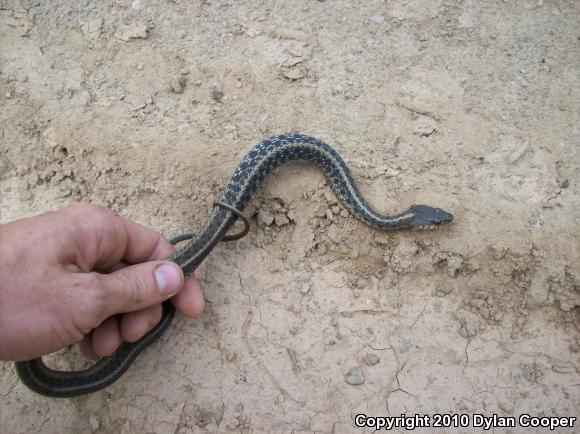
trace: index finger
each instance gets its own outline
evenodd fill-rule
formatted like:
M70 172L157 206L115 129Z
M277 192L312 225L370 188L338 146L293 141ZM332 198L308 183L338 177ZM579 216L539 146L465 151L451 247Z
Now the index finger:
M125 218L118 216L124 224L127 235L127 241L125 253L122 259L128 263L138 263L147 261L163 259L171 254L175 249L161 234L140 224Z
M75 262L83 269L107 269L122 261L129 264L134 264L164 258L174 251L173 246L159 233L140 224L120 216L105 208L90 204L77 204L62 211L70 217L73 222L75 243L76 247Z

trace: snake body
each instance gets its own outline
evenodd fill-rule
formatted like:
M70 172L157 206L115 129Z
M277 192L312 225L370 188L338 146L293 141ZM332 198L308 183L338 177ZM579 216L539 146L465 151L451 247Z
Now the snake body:
M186 277L192 274L238 218L231 208L243 211L263 179L275 168L290 160L308 160L318 165L326 175L335 193L342 203L354 217L377 229L388 230L411 227L429 227L447 223L453 220L454 216L440 209L422 205L413 205L406 211L392 215L384 215L373 209L361 194L346 164L335 150L323 141L302 134L286 134L267 139L254 146L241 161L228 184L221 202L229 206L215 207L202 228L186 237L178 236L175 240L192 237L187 244L167 258L180 265ZM121 377L140 353L167 330L175 314L175 309L169 300L163 303L163 312L161 321L141 339L135 343L124 342L112 356L101 359L85 371L58 371L47 367L40 358L16 363L16 369L24 384L37 393L52 397L71 397L103 389Z

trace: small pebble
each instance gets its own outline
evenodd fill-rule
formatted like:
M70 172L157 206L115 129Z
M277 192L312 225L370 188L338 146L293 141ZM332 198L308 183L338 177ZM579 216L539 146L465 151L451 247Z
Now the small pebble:
M293 81L299 80L308 76L308 71L304 68L286 68L282 70L282 75L286 78Z
M369 353L364 355L363 357L363 361L366 365L371 366L378 364L379 360L380 360L378 356L377 355L372 353Z
M296 57L303 57L304 53L302 49L299 47L290 47L286 50L291 56Z
M172 92L178 94L182 94L184 90L185 84L185 78L182 76L177 76L170 80L169 86Z
M388 245L390 241L390 237L388 235L384 234L379 234L374 237L374 241L378 244L384 245Z
M553 372L564 374L570 374L574 373L575 370L572 365L558 364L554 364L551 368Z
M94 432L98 430L100 426L100 424L98 418L94 415L90 415L89 419L89 423L92 431Z
M138 22L122 27L117 34L117 38L125 42L128 42L134 39L143 39L147 38L148 34L148 30L147 25L141 22Z
M427 137L431 135L436 132L438 127L437 122L433 119L426 116L422 116L414 121L413 126L413 134L418 136Z
M237 359L237 354L233 351L226 351L225 357L227 361L232 362Z
M289 59L288 59L282 63L282 66L285 67L289 68L297 65L303 62L303 59L298 57L293 57Z
M225 95L222 91L213 89L211 93L211 97L215 102L222 103Z
M304 295L308 294L309 293L311 289L311 284L308 282L304 282L300 290L300 292Z
M345 382L351 385L360 385L364 383L364 378L360 368L356 367L358 368L353 368L348 371L345 375Z

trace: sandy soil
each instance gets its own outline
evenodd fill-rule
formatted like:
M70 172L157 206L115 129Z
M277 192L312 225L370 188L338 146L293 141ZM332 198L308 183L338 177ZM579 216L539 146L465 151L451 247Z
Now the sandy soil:
M195 227L204 220L240 158L257 142L274 134L298 130L326 140L344 156L365 195L379 210L400 211L415 203L433 204L455 213L456 221L446 229L426 232L379 233L348 216L335 201L327 182L317 168L305 163L290 163L269 177L250 206L252 232L242 241L219 245L197 273L206 291L207 309L199 320L178 319L162 340L146 351L120 381L102 392L69 401L37 397L20 384L10 363L0 363L0 431L6 433L167 433L249 431L352 432L354 414L382 415L452 413L578 416L580 403L580 168L579 5L573 1L480 2L471 0L230 2L220 1L139 1L131 2L0 2L0 207L2 223L83 200L100 204L169 235ZM75 362L74 352L63 364Z

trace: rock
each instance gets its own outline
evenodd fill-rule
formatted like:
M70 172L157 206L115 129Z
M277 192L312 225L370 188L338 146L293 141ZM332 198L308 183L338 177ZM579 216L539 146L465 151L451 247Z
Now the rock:
M123 41L128 42L134 39L143 39L147 38L148 34L148 29L146 24L141 22L136 22L123 27L117 32L116 37Z
M311 284L308 282L304 282L301 287L300 290L300 292L304 295L308 294L310 292L311 288Z
M377 355L372 353L368 353L363 356L363 363L364 363L368 366L373 366L377 364L380 360L380 359Z
M350 369L345 375L345 382L351 385L360 385L364 383L364 378L361 370L357 367Z
M413 122L413 134L418 136L427 137L431 135L437 131L437 122L433 119L429 117L425 116L421 116Z
M222 91L215 89L210 93L211 97L215 102L222 103L225 95Z
M300 47L290 47L285 50L292 56L295 57L303 57L304 53L303 49Z
M299 80L308 76L308 70L301 64L300 63L297 67L287 68L283 68L282 71L282 75L286 78L293 81Z
M277 213L274 218L274 219L276 226L282 226L286 225L290 223L290 221L286 215L287 214L281 213Z
M275 217L270 211L265 209L261 208L258 213L257 217L258 225L263 226L270 226L274 223Z
M84 36L87 40L95 40L100 36L103 23L102 18L96 18L82 23L80 27L82 32Z
M573 365L568 365L561 363L559 364L553 364L551 368L553 372L564 374L571 374L575 373L575 369L574 369Z
M237 354L235 351L227 350L225 352L225 357L228 362L232 362L236 360L237 358Z
M173 78L172 78L169 83L169 87L172 92L178 94L182 94L184 90L185 84L185 78L182 76L178 76Z
M386 234L382 233L380 233L373 238L373 239L375 243L382 245L388 245L390 242L390 236Z
M303 62L303 59L299 57L292 57L292 58L285 60L282 64L282 66L286 68L290 68L295 66Z
M459 331L459 333L462 337L467 338L471 337L476 335L477 331L477 326L475 322L471 320L467 319L465 320L464 320Z
M98 430L100 426L100 424L98 418L94 415L90 415L89 419L89 423L92 431L94 432Z

